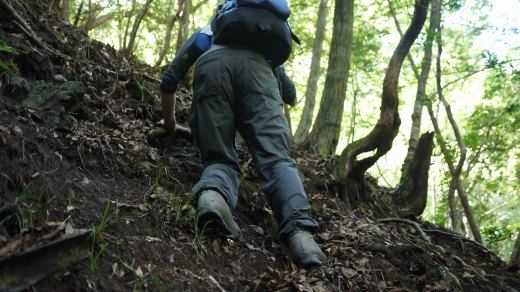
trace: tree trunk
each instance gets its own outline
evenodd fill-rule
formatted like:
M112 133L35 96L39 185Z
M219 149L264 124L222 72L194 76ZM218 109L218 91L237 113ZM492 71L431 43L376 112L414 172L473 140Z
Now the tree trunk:
M357 123L356 119L357 117L357 111L358 93L357 84L356 86L354 81L351 108L351 115L350 124L347 133L347 143L349 144L353 142L355 137L355 130ZM354 78L355 80L355 75Z
M348 78L348 74L350 69L350 60L352 45L353 26L354 16L354 0L335 0L335 8L333 30L328 67L323 95L321 101L319 111L313 128L306 143L309 151L325 154L330 154L335 153L339 138Z
M136 0L132 0L132 4L130 14L127 19L126 27L125 30L123 38L123 43L122 50L125 51L127 50L128 38L129 29L131 22L132 17L136 8Z
M84 6L84 0L82 0L80 5L79 6L79 7L75 15L73 26L76 27L77 27L79 20L81 16L82 11Z
M326 29L327 18L328 0L320 0L320 5L318 13L317 23L316 32L315 30L316 36L313 46L313 51L309 76L307 82L305 97L305 103L302 116L298 125L294 138L295 143L300 143L306 140L312 125L312 121L314 116L315 100L317 92L318 81L321 73L321 66L320 66L324 37Z
M437 69L436 76L436 81L439 100L443 103L449 121L453 129L460 151L459 161L456 167L450 167L453 182L456 188L467 219L474 237L477 242L482 243L482 239L477 225L475 221L466 195L465 188L463 187L461 177L462 169L464 165L467 151L465 147L461 133L451 111L451 107L443 95L443 88L441 82L442 71L441 66L442 44L442 28L439 20L437 31L438 31L438 35L437 39L438 47L437 60L436 65Z
M518 232L517 233L517 237L512 251L510 261L510 265L515 266L517 270L519 266L520 268L520 231Z
M86 33L106 23L111 20L116 16L116 12L111 12L109 13L98 17L94 17L90 19L90 21L83 26L83 31Z
M65 22L65 23L69 23L70 7L70 0L62 0L62 16Z
M174 1L170 1L170 10L172 11L172 15L167 24L167 29L166 27L164 42L159 54L159 56L155 64L155 67L159 67L163 61L167 53L170 48L171 36L172 36L173 26L175 22L179 17L180 9L179 9L176 14L173 10Z
M432 4L430 16L430 22L424 46L424 56L421 65L421 71L418 77L418 83L412 116L412 123L409 141L408 151L402 167L402 171L401 180L405 178L404 174L416 150L417 144L420 134L422 114L426 93L426 86L431 66L433 41L434 41L436 29L440 20L440 0L432 0ZM391 9L393 16L396 13Z
M142 20L146 14L150 5L153 0L147 0L146 2L136 17L130 37L129 41L128 42L128 46L126 49L126 55L128 55L132 53L134 49L134 45L137 34L140 24Z
M187 39L188 32L189 28L189 17L191 10L191 0L183 0L183 9L182 15L180 20L179 31L177 36L176 49L176 53L178 52L181 47Z
M393 199L394 204L397 208L401 217L414 216L420 216L423 212L426 206L428 189L428 175L433 147L433 141L434 133L432 132L421 135L417 145L417 151L414 152L414 156L409 163L407 168L403 174L404 179L402 179Z
M364 185L363 179L366 170L374 164L377 160L391 149L392 143L398 132L400 121L398 110L398 92L397 88L399 75L404 59L409 52L412 45L417 38L423 26L426 19L429 2L429 0L417 0L415 4L414 14L410 25L404 35L401 39L390 61L384 78L380 117L374 128L367 136L348 145L343 151L338 162L338 176L340 197L346 199L347 191L348 187L351 182L350 177L354 180L361 180L358 184ZM376 150L374 155L357 162L357 156L362 153L373 151ZM366 200L366 192L361 195L362 200Z

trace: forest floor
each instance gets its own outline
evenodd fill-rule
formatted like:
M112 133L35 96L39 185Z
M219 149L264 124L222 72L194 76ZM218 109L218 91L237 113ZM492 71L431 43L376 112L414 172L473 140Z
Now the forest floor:
M187 136L148 141L146 135L161 117L157 93L159 72L116 53L110 46L88 39L36 1L13 2L15 9L41 40L40 45L20 29L10 13L0 11L0 60L7 65L0 72L0 291L27 288L33 291L61 291L78 290L123 291L135 290L168 291L280 290L289 291L516 291L520 290L520 272L509 267L493 252L472 240L451 233L422 220L380 220L366 207L349 212L337 197L333 170L336 158L293 152L305 185L315 218L321 224L316 239L328 257L328 263L322 267L308 270L300 269L288 259L276 237L276 223L259 187L245 146L238 144L243 175L239 202L235 215L244 235L244 241L237 242L227 238L215 238L194 227L187 196L200 175L201 167L197 149ZM187 126L190 103L190 91L183 89L179 91L178 120L180 124ZM373 197L387 192L372 182Z

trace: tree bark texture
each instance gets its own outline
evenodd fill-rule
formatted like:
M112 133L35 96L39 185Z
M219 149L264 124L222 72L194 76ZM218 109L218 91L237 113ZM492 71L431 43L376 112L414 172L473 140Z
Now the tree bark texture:
M123 51L125 51L127 50L128 39L128 35L132 17L135 11L136 7L136 0L132 0L132 4L130 14L127 18L127 21L123 38L123 47L122 45Z
M82 0L76 13L75 16L73 24L74 27L77 27L78 25L79 20L81 16L81 14L83 10L84 4L84 0Z
M352 45L354 9L354 0L336 0L333 24L333 31L327 72L325 86L318 113L312 130L309 136L308 149L313 152L318 152L324 154L330 154L335 153L339 138L348 78L348 74L350 69L350 60Z
M305 142L309 133L314 115L315 102L317 91L318 82L321 72L321 67L320 65L324 38L326 29L328 4L328 0L320 0L320 4L316 26L316 37L314 41L312 57L309 76L307 81L307 85L305 95L305 103L302 116L299 123L293 140L297 143Z
M176 53L178 52L181 47L187 39L189 27L189 18L191 11L191 0L183 0L183 5L182 3L183 11L180 20L179 31L177 36L176 47Z
M467 198L466 191L461 178L461 175L466 158L467 149L466 148L462 136L452 113L451 108L444 96L441 77L442 75L441 61L442 51L442 28L439 20L437 31L438 31L438 35L437 39L438 45L438 49L436 67L436 77L437 91L439 99L443 104L449 121L451 125L458 144L460 153L459 160L456 166L449 169L453 169L452 176L452 183L457 188L457 192L465 213L467 219L474 237L477 242L482 243L482 239L474 218Z
M159 67L163 61L167 53L170 48L171 39L173 28L173 26L175 22L179 17L180 12L180 8L176 14L173 9L174 1L170 1L170 10L172 11L172 15L167 24L167 29L166 27L164 42L155 65L155 67Z
M511 265L516 265L517 268L520 267L520 230L518 233L517 231L517 236L512 252L510 262Z
M70 7L70 0L62 0L62 16L65 22L68 23L69 23Z
M425 102L426 90L426 86L431 66L433 41L434 41L437 26L440 21L440 0L432 0L430 19L430 24L427 33L426 40L424 46L424 56L421 65L421 71L418 77L418 83L414 105L412 116L412 123L409 140L409 145L407 154L402 167L402 171L401 180L406 177L404 175L416 150L417 145L420 134L423 108Z
M390 150L394 139L398 132L400 121L398 110L398 79L403 62L412 45L417 38L425 22L428 10L429 0L416 0L413 17L409 27L400 41L389 63L383 84L383 89L380 116L378 122L369 134L361 139L352 143L345 148L340 156L338 163L338 178L340 185L340 196L345 199L346 196L347 185L349 177L363 178L365 172L370 167L382 156ZM377 150L374 155L359 161L356 160L357 156L362 153L367 152Z
M433 147L434 132L429 132L421 135L417 145L417 151L414 152L414 156L409 163L407 168L403 174L404 179L402 179L397 190L393 201L399 212L401 217L414 216L420 216L423 212L426 206L428 189L428 175Z
M142 20L146 14L150 5L153 0L147 0L146 2L136 17L131 34L130 33L130 38L128 42L128 46L126 49L126 53L127 55L132 53L134 49L134 45L137 34L140 24Z

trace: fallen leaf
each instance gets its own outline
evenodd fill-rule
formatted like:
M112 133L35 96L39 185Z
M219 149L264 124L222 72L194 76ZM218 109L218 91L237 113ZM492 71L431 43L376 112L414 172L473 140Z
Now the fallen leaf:
M114 276L115 275L120 278L124 276L125 274L125 272L123 268L119 266L119 264L118 263L114 263L112 266L112 271Z
M145 240L149 242L153 242L156 241L160 242L161 240L162 239L153 237L147 236L145 236Z
M145 275L144 274L140 266L138 266L138 267L135 271L136 277L137 275L140 279L141 278Z
M230 264L232 268L234 274L239 275L241 274L242 270L240 266L234 262L231 262Z
M256 251L261 251L261 249L257 247L255 247L251 244L246 242L245 244L248 249Z
M350 268L347 268L341 267L341 269L340 269L342 274L349 279L352 278L358 274L356 271Z

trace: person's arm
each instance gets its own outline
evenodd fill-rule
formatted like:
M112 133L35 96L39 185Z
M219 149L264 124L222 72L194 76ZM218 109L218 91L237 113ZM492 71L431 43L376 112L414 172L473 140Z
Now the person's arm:
M198 30L184 43L179 52L169 65L163 76L160 86L160 92L164 122L164 127L170 131L183 130L180 126L176 125L175 114L175 105L176 101L175 94L178 85L185 76L190 68L201 54L207 50L211 44L211 36L204 31Z
M175 131L176 127L175 112L175 104L176 100L175 95L174 93L168 93L161 91L162 110L164 121L164 126L167 130L174 131Z
M280 91L282 98L283 101L287 104L291 106L295 105L297 101L297 96L296 89L294 84L287 74L285 73L285 69L283 66L279 66L275 68L275 72L280 84Z

